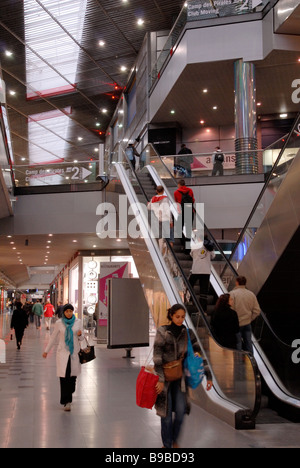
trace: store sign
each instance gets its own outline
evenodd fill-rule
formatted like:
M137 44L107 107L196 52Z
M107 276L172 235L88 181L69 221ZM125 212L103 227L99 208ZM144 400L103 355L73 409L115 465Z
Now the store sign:
M119 262L105 262L101 264L99 280L99 326L107 326L108 310L108 280L112 278L129 278L129 263L127 262L117 263Z
M213 167L213 160L212 156L204 156L198 157L194 156L194 162L191 167L192 167L192 171L197 171L197 172L201 171L205 172L206 171L212 171ZM230 155L231 154L226 154L225 159L223 166L224 170L234 170L236 166L236 157L234 154Z
M213 0L209 1L209 0L204 1L198 0L189 0L187 8L187 21L195 21L203 19L221 17L227 16L231 16L253 12L254 9L259 6L267 3L266 0Z

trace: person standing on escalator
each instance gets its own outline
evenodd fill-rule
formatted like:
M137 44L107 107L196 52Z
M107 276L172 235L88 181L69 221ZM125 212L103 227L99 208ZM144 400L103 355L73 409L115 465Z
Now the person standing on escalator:
M236 287L230 293L232 300L232 307L237 313L239 319L240 333L241 338L237 349L247 351L253 355L252 332L251 323L260 315L261 311L258 301L254 293L246 288L247 280L243 275L236 278Z
M174 193L174 198L178 206L178 211L181 215L182 225L182 229L181 242L183 251L188 255L190 254L190 244L192 235L192 231L194 216L194 207L195 199L194 194L191 188L187 187L184 179L180 179L178 182L178 189Z
M211 268L211 261L215 258L214 245L208 238L206 235L204 238L204 242L199 242L199 245L192 243L191 255L193 259L192 272L189 281L192 288L199 282L200 290L200 305L205 313L207 309L207 301L209 289L210 282Z
M163 186L156 186L156 196L152 197L151 201L149 202L147 207L148 211L153 211L158 225L156 230L154 226L153 232L158 233L159 243L160 249L163 254L166 252L166 247L164 244L164 239L169 241L170 244L173 248L174 240L174 226L173 219L170 208L170 203L167 196L164 192Z
M136 166L136 157L140 157L140 155L135 148L133 143L130 143L127 148L126 150L126 154L135 172Z

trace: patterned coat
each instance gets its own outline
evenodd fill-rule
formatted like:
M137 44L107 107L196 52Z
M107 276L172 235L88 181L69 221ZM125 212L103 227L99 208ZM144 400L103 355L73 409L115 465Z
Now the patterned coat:
M187 332L184 326L177 338L172 333L169 325L158 328L156 336L154 346L153 358L155 369L155 371L159 377L159 381L165 383L163 391L157 398L155 406L157 413L160 417L166 417L167 411L167 396L170 383L165 381L163 369L163 365L169 362L179 359L183 353L185 357L187 353ZM181 390L186 396L186 413L189 414L190 410L190 404L184 376L181 380ZM189 330L194 352L200 352L200 348L196 338L192 330ZM206 374L208 379L211 378L209 372L206 367Z

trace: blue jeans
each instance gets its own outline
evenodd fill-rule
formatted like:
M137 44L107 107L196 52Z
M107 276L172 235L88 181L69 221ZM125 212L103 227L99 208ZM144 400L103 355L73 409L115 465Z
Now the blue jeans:
M186 410L186 398L185 394L181 390L181 380L170 382L169 386L167 400L167 415L165 418L161 418L161 435L164 448L172 448L174 443L176 443L178 439ZM173 411L175 415L173 420Z
M252 329L251 324L248 325L240 327L240 333L239 333L237 341L238 341L237 345L237 349L239 350L243 350L249 352L253 355L252 333Z

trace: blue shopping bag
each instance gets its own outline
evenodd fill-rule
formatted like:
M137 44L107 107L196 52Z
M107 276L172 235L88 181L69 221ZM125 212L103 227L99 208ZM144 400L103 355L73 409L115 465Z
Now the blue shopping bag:
M203 360L201 356L195 355L190 337L189 330L187 329L188 340L188 344L187 355L184 361L184 370L186 378L187 384L190 388L194 389L198 387L201 383L204 377L205 373Z

